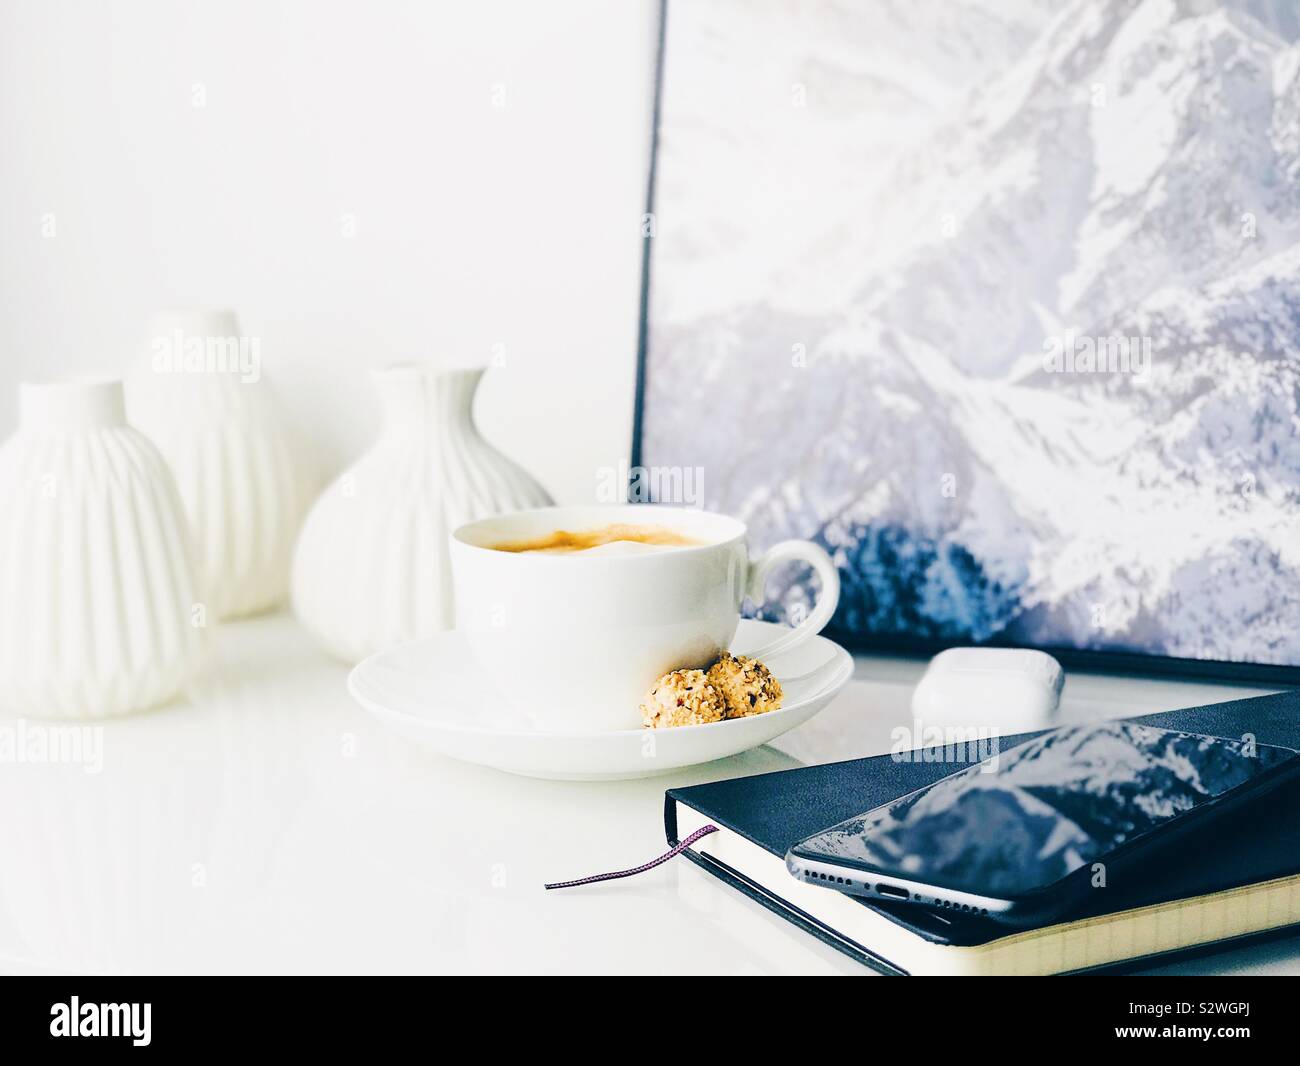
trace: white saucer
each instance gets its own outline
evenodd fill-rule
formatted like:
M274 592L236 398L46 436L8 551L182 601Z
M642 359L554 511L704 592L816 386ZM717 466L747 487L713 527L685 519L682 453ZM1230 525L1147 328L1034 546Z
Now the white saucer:
M348 677L348 691L367 710L405 736L447 756L527 776L575 780L605 780L645 777L733 755L767 742L809 720L837 695L853 674L853 660L847 651L828 639L819 636L767 662L786 691L783 708L765 714L711 724L658 730L631 729L598 733L549 732L538 729L482 683L463 634L451 631L375 654L358 665ZM785 627L743 619L732 647L739 654L768 642Z

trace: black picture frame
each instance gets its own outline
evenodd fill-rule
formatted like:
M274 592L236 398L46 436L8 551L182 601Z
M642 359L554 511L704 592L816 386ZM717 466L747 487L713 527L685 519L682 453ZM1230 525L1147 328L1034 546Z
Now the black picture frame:
M1081 649L1066 646L1032 645L1036 649L1052 655L1065 667L1136 676L1170 677L1191 681L1226 681L1231 683L1300 687L1300 665L1288 666ZM654 235L642 235L642 250L631 462L633 469L642 465L643 415L649 334L649 305ZM660 0L657 27L649 160L643 216L652 219L655 209L655 191L661 120L669 0ZM969 646L968 642L885 636L864 638L856 634L843 642L851 651L928 657L953 646ZM995 639L981 644L988 647L1027 647Z

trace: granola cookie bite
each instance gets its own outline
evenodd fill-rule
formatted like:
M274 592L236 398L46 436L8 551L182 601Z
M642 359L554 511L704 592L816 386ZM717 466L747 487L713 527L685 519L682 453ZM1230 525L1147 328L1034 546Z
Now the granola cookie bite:
M662 676L651 688L640 708L644 726L648 728L663 728L713 723L726 717L726 704L721 694L708 681L702 669L672 671Z
M727 708L726 717L733 718L755 715L778 709L783 701L783 691L779 682L765 665L756 659L724 653L720 659L710 668L706 676L709 683L724 698Z

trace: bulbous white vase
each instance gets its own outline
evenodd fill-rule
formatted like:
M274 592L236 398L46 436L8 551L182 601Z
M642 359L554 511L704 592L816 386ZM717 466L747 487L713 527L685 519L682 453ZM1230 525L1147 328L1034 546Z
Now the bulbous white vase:
M276 407L270 384L261 375L260 342L241 335L234 312L227 310L176 310L157 313L151 321L150 351L127 379L129 419L159 446L175 478L193 533L204 599L213 616L224 619L254 614L280 604L287 594L293 543L318 484Z
M172 479L157 448L126 422L121 383L115 382L21 385L19 429L0 451L0 708L38 717L104 717L156 705L174 696L197 669L201 652L203 618L193 614L198 595L184 514Z
M546 505L552 501L536 481L480 437L472 418L472 403L483 369L442 370L420 365L398 365L374 374L383 410L382 435L369 451L326 489L309 513L295 550L291 592L294 610L304 626L332 655L353 663L376 651L453 627L452 586L447 544L449 532L462 523L511 510Z

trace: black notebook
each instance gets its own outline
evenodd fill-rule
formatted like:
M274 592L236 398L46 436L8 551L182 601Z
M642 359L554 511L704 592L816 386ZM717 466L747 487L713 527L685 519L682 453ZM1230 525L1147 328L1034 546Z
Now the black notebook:
M720 827L685 852L692 861L789 921L875 969L892 973L1062 973L1107 967L1252 937L1300 930L1300 781L1282 785L1242 811L1217 819L1173 858L1162 859L1147 881L1092 893L1086 906L1067 920L1037 929L1013 930L977 916L945 915L908 905L865 900L797 881L785 872L784 855L790 845L817 831L908 794L961 769L950 761L927 760L924 749L902 758L886 755L671 790L666 794L665 830L672 845L706 823ZM1143 716L1132 720L1155 727L1238 739L1250 734L1259 743L1300 749L1300 692L1285 693ZM1041 732L1000 738L1002 752Z

